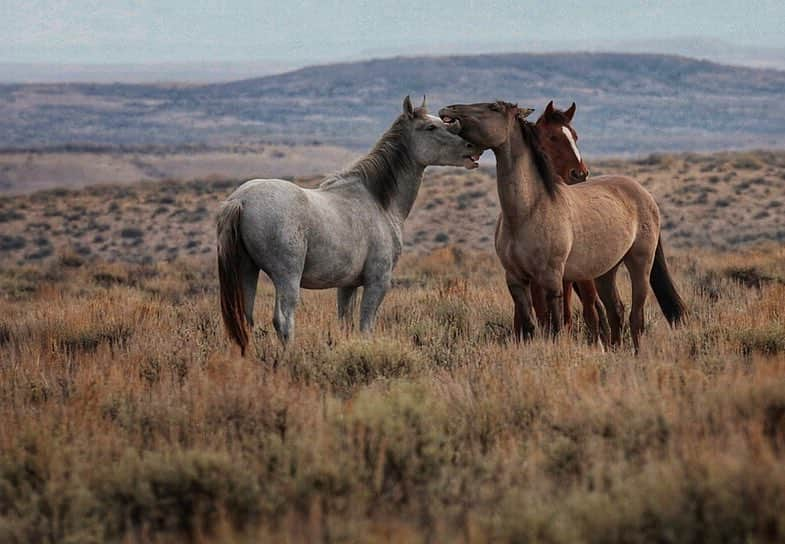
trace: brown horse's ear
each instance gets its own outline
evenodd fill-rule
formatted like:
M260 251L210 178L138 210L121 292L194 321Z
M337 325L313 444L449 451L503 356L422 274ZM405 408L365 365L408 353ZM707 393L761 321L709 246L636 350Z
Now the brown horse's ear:
M546 116L550 116L554 111L555 110L553 100L550 100L545 109L544 115Z
M403 114L408 116L409 118L413 118L415 114L414 113L414 109L412 105L410 97L407 95L404 100L403 103Z
M576 111L576 105L574 101L571 106L565 112L566 117L567 117L570 122L573 120L574 115Z

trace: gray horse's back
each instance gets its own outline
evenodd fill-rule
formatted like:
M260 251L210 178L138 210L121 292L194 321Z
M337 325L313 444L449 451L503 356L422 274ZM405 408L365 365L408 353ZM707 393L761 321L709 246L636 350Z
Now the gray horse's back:
M340 190L327 191L301 188L294 184L283 180L251 180L239 187L228 199L243 201L243 213L240 225L241 235L247 251L254 263L276 282L277 278L298 276L302 287L315 289L358 285L361 281L363 266L368 253L369 220L364 209L348 198L343 198Z

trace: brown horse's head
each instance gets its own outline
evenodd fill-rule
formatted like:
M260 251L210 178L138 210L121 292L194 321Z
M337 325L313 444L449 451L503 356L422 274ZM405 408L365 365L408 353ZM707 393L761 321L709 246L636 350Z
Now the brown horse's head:
M526 108L519 108L516 104L500 101L486 103L452 105L441 109L438 114L444 122L451 126L458 125L459 130L458 134L467 141L483 149L491 149L499 147L509 138L511 129L518 124L518 120L527 117L533 110Z
M582 159L577 146L578 136L571 124L576 110L575 102L566 110L562 111L555 108L551 100L545 110L536 123L542 147L549 156L557 173L569 184L585 181L589 175L589 171Z

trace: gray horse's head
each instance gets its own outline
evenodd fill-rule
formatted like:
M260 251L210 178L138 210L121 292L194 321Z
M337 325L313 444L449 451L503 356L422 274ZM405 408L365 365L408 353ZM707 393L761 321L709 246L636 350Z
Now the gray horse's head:
M421 107L414 108L408 95L403 102L403 116L409 134L410 148L413 159L421 166L441 165L446 166L464 166L468 169L477 168L482 149L464 140L456 134L460 131L460 126L449 125L436 116L428 115L424 98Z

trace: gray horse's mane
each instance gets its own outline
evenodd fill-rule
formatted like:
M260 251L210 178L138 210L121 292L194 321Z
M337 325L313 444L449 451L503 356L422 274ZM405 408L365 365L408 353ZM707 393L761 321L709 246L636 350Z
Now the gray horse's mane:
M413 161L409 147L407 124L411 121L406 115L400 115L392 125L377 142L370 152L347 169L337 174L338 179L345 178L357 177L385 210L389 207L391 201L397 190L397 180L402 171L412 167ZM425 115L424 110L417 108L414 115ZM333 180L328 180L325 185L331 184Z

